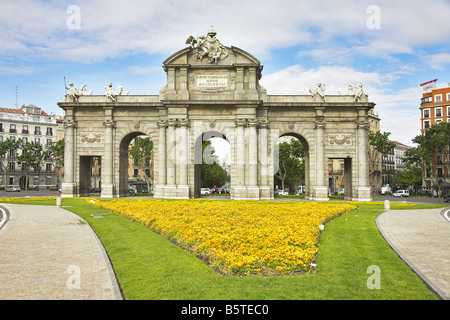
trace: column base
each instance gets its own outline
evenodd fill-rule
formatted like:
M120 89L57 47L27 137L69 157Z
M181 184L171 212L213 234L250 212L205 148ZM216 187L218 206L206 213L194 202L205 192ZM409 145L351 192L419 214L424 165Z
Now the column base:
M329 187L323 186L316 186L314 187L313 188L313 196L309 198L314 201L329 201L328 188Z
M177 188L177 199L189 199L189 186L187 185L178 185Z
M177 186L175 185L166 185L164 188L164 198L167 199L176 199L177 197Z
M101 189L101 198L114 198L115 196L115 184L113 183L111 184L102 184Z
M270 187L262 186L260 188L259 186L260 194L260 200L274 200L274 196L272 192L271 194L271 191Z
M367 202L371 202L372 200L371 188L369 187L357 187L356 190L356 196L352 198L352 201Z
M165 185L157 185L156 184L154 193L153 198L158 199L163 199L165 196L164 191L165 193Z
M76 184L74 183L62 183L61 192L61 197L77 197L76 186Z

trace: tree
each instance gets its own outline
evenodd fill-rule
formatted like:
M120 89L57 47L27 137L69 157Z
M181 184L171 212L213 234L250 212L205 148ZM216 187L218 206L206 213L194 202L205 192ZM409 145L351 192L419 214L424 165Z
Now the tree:
M305 155L303 146L301 142L297 139L293 139L289 142L283 142L278 145L278 155L274 155L278 157L278 170L275 175L275 184L281 184L282 190L286 189L285 188L285 184L288 182L295 184L299 184L301 180L305 178L305 164L303 159Z
M450 144L450 123L446 122L442 122L432 126L424 131L422 135L415 136L412 141L417 144L417 147L410 148L405 154L406 157L409 163L415 163L430 175L432 183L435 186L439 185L436 172L433 168L435 163L437 162L437 156L439 156L441 160L441 165L448 170L449 165L448 158L449 155L448 148Z
M144 179L147 184L147 189L150 193L150 183L153 178L153 172L152 168L153 160L153 143L149 137L142 138L138 136L131 145L129 150L129 154L132 160L137 167L142 170L144 175Z
M215 151L209 140L204 142L202 146L202 158L201 175L202 187L212 188L215 186L223 186L226 182L228 178L226 171L217 163L217 156L215 155Z
M55 142L52 142L49 148L48 147L49 154L52 158L54 160L55 166L56 169L60 169L63 168L64 164L64 148L65 144L64 140L59 140Z
M17 155L17 151L20 147L22 140L20 139L16 140L8 139L0 143L0 154L1 160L0 164L3 171L3 179L5 190L7 187L7 173L11 168L12 163L14 163Z
M60 173L61 175L61 170L64 166L64 153L65 141L63 140L59 140L55 142L52 142L49 148L48 149L49 154L48 152L49 157L51 157L54 162L55 168L57 175L58 179L58 183L59 183Z
M29 179L29 175L32 169L40 175L41 168L45 162L45 159L49 157L50 152L45 150L41 144L33 142L28 142L22 146L21 151L22 149L21 155L17 156L17 160L21 162L22 171L26 173L25 189L28 190Z

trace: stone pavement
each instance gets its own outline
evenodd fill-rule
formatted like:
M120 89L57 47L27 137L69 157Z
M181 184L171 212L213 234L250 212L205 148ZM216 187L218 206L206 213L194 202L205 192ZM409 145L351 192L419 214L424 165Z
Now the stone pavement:
M441 299L448 300L450 296L450 221L445 218L444 213L448 208L444 210L440 209L410 210L389 210L378 216L377 221L378 228L384 237L390 245L399 255L422 279Z
M1 204L0 208L9 210L9 219L0 230L0 300L118 300L122 299L118 285L108 258L99 240L89 225L77 215L56 206L40 206L5 204Z

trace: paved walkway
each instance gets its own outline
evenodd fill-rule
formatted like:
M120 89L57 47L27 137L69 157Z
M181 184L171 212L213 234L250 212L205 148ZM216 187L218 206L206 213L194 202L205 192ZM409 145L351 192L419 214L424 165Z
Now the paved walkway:
M9 213L7 221L4 212L0 211L0 300L25 300L29 299L40 300L71 300L76 299L85 300L122 299L119 289L110 264L102 245L89 225L77 215L56 206L41 206L1 204L0 208L6 208ZM378 215L377 224L382 234L391 246L400 256L427 284L441 299L450 299L450 221L445 218L441 209L430 209L428 210L391 210Z
M0 208L9 210L9 219L0 230L0 300L118 300L122 298L110 264L102 245L89 225L77 215L56 206L40 206L5 204L1 204ZM5 215L0 212L0 220Z
M450 296L450 221L446 219L443 209L428 209L424 210L388 210L377 217L377 224L382 234L391 246L399 255L427 284L441 299L449 300Z

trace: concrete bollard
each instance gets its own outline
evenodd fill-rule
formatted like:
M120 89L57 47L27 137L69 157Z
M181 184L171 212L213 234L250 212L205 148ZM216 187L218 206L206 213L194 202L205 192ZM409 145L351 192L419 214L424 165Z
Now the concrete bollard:
M384 203L384 208L387 210L391 209L390 208L390 201L389 200L385 200Z
M57 197L56 201L56 205L59 207L61 207L62 203L62 198L61 197Z

